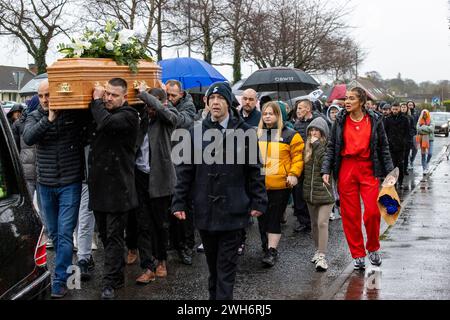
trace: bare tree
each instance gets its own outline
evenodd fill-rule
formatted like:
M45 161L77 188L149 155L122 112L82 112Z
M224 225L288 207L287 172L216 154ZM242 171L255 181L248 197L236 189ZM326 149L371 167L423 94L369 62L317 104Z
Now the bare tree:
M47 65L45 59L51 40L60 34L64 34L74 26L68 25L65 19L70 0L0 0L0 36L10 36L21 43L26 47L27 51L33 58L38 68L38 73L45 73Z
M168 41L164 41L168 34L166 30L168 25L172 23L165 19L164 13L171 10L173 7L172 1L168 0L89 0L85 8L85 12L82 17L82 20L89 24L104 26L108 20L113 20L118 21L121 26L125 28L137 31L139 37L142 41L143 45L151 51L155 52L159 61L163 59L162 49L175 46L180 44L169 44Z
M347 36L342 36L339 35L324 39L320 47L320 68L332 76L335 81L345 81L357 75L357 67L364 59L366 55L365 53L353 39Z
M171 17L172 23L170 30L173 39L184 45L188 44L193 53L203 54L203 60L209 63L212 63L213 52L216 45L223 41L225 37L222 28L223 23L220 18L218 8L222 7L221 0L176 0L174 6L174 10L171 11Z
M343 32L347 27L343 19L347 13L345 7L338 10L323 0L270 0L259 6L254 14L253 22L250 26L244 46L246 58L252 61L260 68L279 66L289 66L299 68L312 73L323 71L323 62L321 56L325 43Z
M252 23L253 15L253 8L256 3L256 0L227 0L222 1L220 9L218 13L220 18L223 22L222 29L224 36L224 51L230 53L233 59L232 63L223 63L220 65L231 65L233 69L233 81L236 82L242 79L241 64L245 38L248 31L248 25Z

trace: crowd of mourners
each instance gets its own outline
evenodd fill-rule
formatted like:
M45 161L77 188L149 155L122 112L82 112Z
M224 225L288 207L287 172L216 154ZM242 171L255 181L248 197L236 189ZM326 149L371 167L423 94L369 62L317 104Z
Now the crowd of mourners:
M51 298L63 298L67 293L67 268L72 265L73 251L77 251L77 264L80 268L82 281L89 281L95 266L92 251L97 249L97 233L103 243L104 260L101 299L114 299L116 291L125 285L124 267L139 262L143 272L136 277L136 284L146 284L168 275L168 250L176 250L181 263L191 266L194 250L205 253L209 271L208 291L210 299L232 299L238 259L245 252L247 227L256 219L259 227L262 253L261 264L269 269L277 263L279 245L288 205L292 204L296 219L295 232L311 232L315 248L311 261L319 272L328 270L327 253L329 221L340 218L356 271L364 269L367 254L371 264L378 266L382 263L379 240L380 214L377 203L381 180L395 168L400 168L396 189L408 188L402 182L411 170L417 153L421 152L423 175L427 174L433 148L434 133L433 120L428 110L418 111L413 101L389 104L370 100L365 90L358 88L350 89L342 99L324 104L319 99L307 98L297 100L294 106L265 97L259 99L257 91L246 89L238 102L228 83L220 82L211 85L203 98L204 108L197 111L192 98L177 80L169 80L160 88L149 89L141 85L137 96L143 103L130 106L127 101L128 83L120 78L114 78L104 87L94 87L92 101L87 110L54 110L49 108L50 98L48 81L41 82L37 95L28 101L25 109L13 108L8 115L20 155L29 192L34 198L45 227L48 248L55 248L55 258ZM173 141L173 134L181 128L189 132L193 149L208 150L206 142L195 143L197 129L204 135L210 129L224 139L223 150L216 150L236 158L242 152L244 161L231 164L188 161L175 165L172 159L172 151L180 142ZM254 136L257 142L258 162L251 162L251 138L242 146L227 147L226 137L230 130L242 130ZM363 239L362 219L366 228L367 242ZM360 198L365 206L363 215ZM201 237L196 244L196 233Z

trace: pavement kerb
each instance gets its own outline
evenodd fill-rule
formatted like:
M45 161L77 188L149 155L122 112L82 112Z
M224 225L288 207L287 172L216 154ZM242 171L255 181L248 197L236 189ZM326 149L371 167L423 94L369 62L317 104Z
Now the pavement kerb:
M344 270L332 284L327 291L327 292L320 297L319 300L332 300L334 296L338 293L341 288L345 283L349 277L354 273L353 260ZM438 156L438 160L430 167L429 172L429 176L431 176L443 160L446 158L450 148L450 145L445 145L442 149ZM411 198L417 191L420 184L417 184L414 188L405 198L401 203L401 207L404 209ZM380 230L380 238L390 229L396 225L390 226L385 223L382 218L382 222ZM402 215L400 213L399 220L402 220Z

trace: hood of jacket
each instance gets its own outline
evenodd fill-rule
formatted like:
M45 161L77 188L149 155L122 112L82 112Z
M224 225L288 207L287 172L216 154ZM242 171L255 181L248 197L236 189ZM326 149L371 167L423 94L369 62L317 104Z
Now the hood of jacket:
M12 108L8 111L7 116L7 118L10 118L14 112L19 111L23 111L24 108L23 107L21 104L14 104Z
M344 109L338 105L334 105L336 104L332 105L328 107L326 115L328 120L332 121L330 115L331 108L332 109L337 109L338 113L342 111L340 110Z
M323 136L327 138L328 140L329 134L329 128L328 124L325 119L321 118L323 117L319 117L317 118L316 118L309 124L307 128L307 131L308 133L311 128L316 128L320 130Z
M178 107L183 105L187 103L192 103L193 105L193 99L191 95L189 93L185 92L183 98L182 97L177 105Z

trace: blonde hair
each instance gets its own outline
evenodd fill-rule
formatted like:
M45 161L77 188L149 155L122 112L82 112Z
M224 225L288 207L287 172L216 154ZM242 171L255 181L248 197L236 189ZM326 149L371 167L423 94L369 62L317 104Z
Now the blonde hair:
M271 108L277 118L276 128L277 132L276 137L276 142L280 139L284 124L283 125L283 120L281 110L279 104L276 102L271 101L264 104L261 111L261 118L258 127L258 129L257 134L260 139L263 135L265 129L266 131L265 125L263 119L263 115L265 111L269 108Z
M304 163L308 163L312 158L313 149L311 140L310 129L308 129L307 132L307 139L304 150ZM319 141L321 144L325 144L327 143L327 139L324 135L324 133L320 130L319 130L321 134Z

